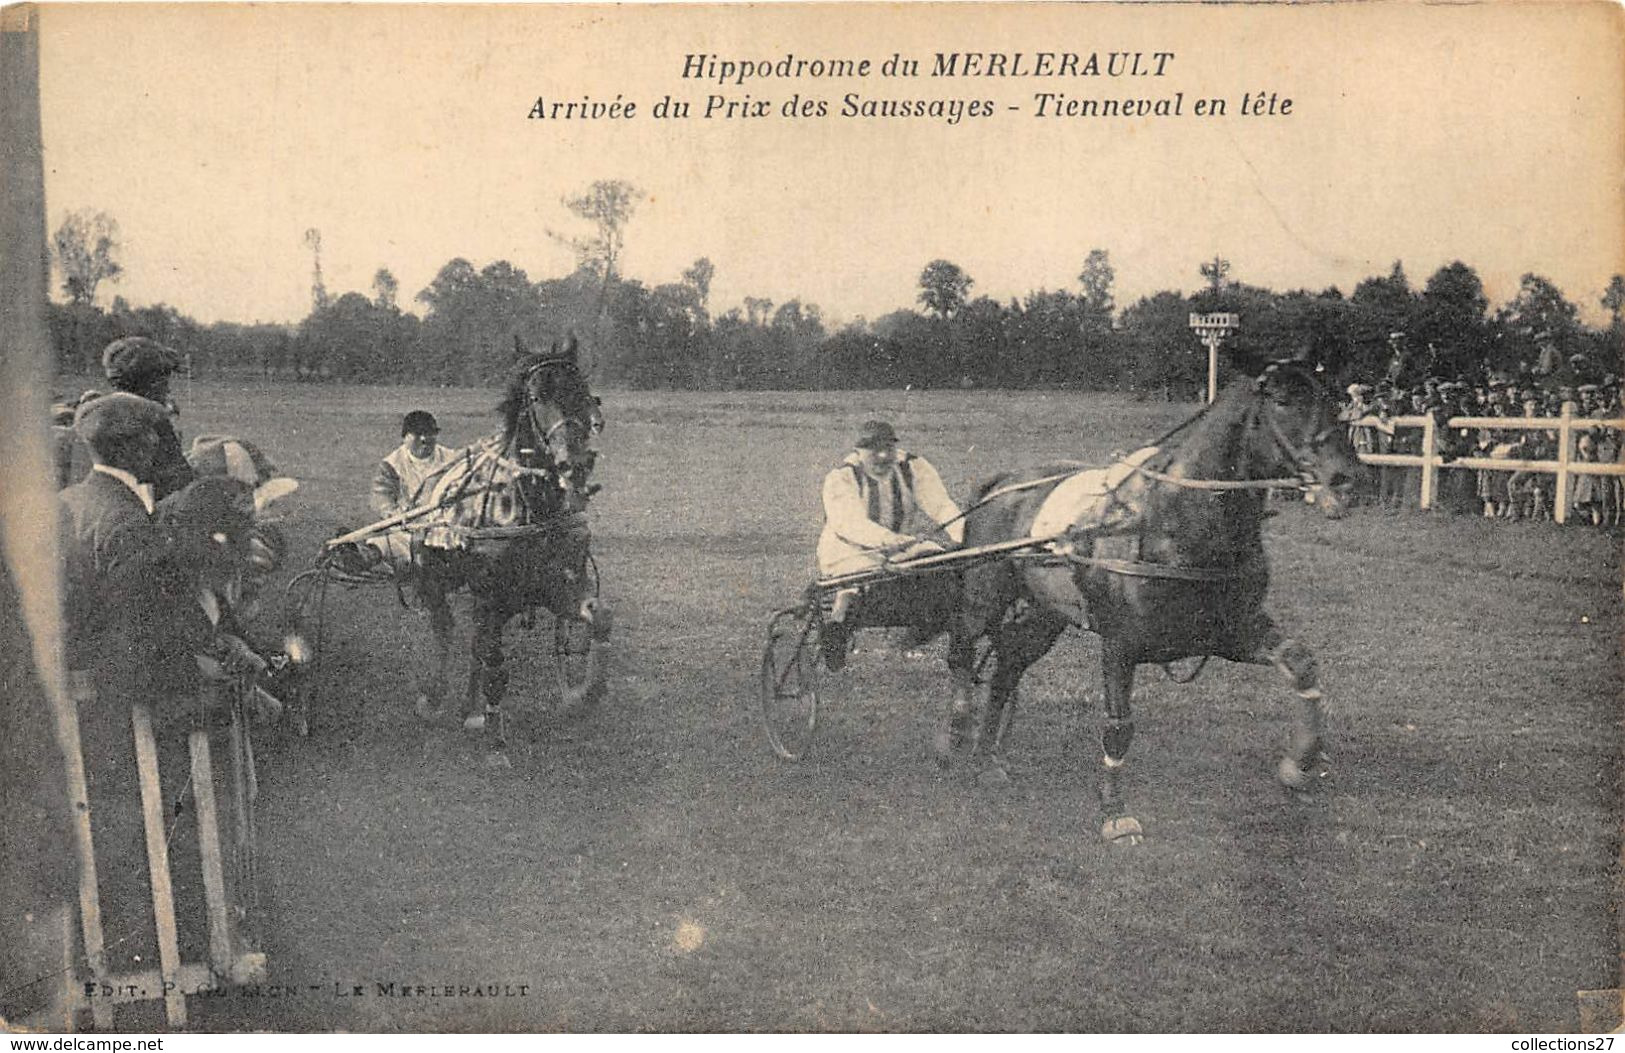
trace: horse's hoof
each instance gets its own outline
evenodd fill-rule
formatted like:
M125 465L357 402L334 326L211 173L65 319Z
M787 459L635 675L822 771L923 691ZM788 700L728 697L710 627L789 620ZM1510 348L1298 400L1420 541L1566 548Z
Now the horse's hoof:
M483 731L486 726L486 716L482 713L467 716L463 719L462 726L464 731L473 732Z
M266 953L258 951L246 951L238 955L227 966L226 977L231 983L245 985L264 981L268 974Z
M1002 765L996 764L983 769L979 774L977 780L979 785L989 788L1001 788L1009 786L1012 781L1007 769Z
M1278 765L1277 776L1280 783L1289 790L1305 792L1313 789L1318 779L1327 777L1328 772L1324 765L1324 754L1306 769L1292 757L1283 757Z
M1108 819L1102 825L1102 836L1107 842L1123 845L1139 845L1143 840L1143 829L1134 817L1122 816Z

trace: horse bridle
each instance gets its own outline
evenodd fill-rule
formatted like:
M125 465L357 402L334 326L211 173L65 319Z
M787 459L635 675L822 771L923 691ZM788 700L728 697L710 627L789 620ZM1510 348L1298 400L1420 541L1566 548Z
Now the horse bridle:
M538 407L546 403L531 392L530 381L543 369L551 366L568 365L568 359L556 358L543 358L529 367L522 376L522 384L526 401L525 412L531 423L533 431L539 435L539 447L546 450L560 429L578 429L580 435L591 432L590 424L568 415L560 408L560 419L549 426L544 426L538 414ZM572 440L577 436L573 433L567 433L567 439Z
M1267 408L1264 414L1268 432L1277 452L1298 473L1294 476L1251 480L1207 480L1176 477L1141 465L1133 466L1135 471L1151 479L1181 488L1215 491L1294 489L1307 492L1325 484L1308 465L1313 463L1315 451L1342 428L1340 422L1335 422L1316 432L1301 446L1293 442ZM1261 392L1268 376L1281 366L1273 362L1257 380Z

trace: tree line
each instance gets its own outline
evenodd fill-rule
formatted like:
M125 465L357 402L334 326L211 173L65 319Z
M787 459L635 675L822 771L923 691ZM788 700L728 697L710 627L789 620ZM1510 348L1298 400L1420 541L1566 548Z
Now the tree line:
M189 355L197 375L248 375L316 382L488 385L503 373L518 341L532 348L574 332L596 381L610 386L683 389L813 389L923 387L1063 387L1193 398L1205 385L1206 354L1189 326L1190 313L1235 312L1242 326L1225 340L1225 355L1234 368L1250 368L1282 354L1307 353L1338 380L1417 382L1422 378L1557 377L1583 383L1619 373L1625 279L1615 275L1600 301L1612 320L1605 329L1587 327L1560 288L1540 275L1526 274L1514 298L1492 309L1473 267L1452 261L1415 288L1399 262L1344 294L1340 289L1275 291L1236 280L1231 261L1217 256L1194 269L1204 284L1197 292L1163 291L1120 307L1114 299L1115 271L1106 249L1086 253L1073 289L1039 290L1005 301L974 295L975 278L949 260L928 261L918 277L917 306L831 328L819 306L796 299L780 303L758 296L718 311L711 302L715 265L699 257L676 282L651 286L621 273L621 255L640 192L622 181L604 181L563 202L586 232L549 235L573 251L577 262L570 274L535 279L511 262L452 259L403 308L398 281L387 268L376 271L369 291L330 295L321 276L319 231L308 231L305 242L315 250L311 311L299 324L200 324L164 304L136 308L117 296L108 310L96 304L98 288L119 278L117 224L101 213L75 212L57 229L53 252L66 302L50 305L50 324L62 371L95 374L101 347L121 335L150 335Z

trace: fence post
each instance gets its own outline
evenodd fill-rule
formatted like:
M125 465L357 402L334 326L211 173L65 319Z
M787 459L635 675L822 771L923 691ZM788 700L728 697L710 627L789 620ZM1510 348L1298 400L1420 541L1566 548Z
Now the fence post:
M1572 440L1572 421L1575 404L1571 401L1565 401L1561 408L1559 423L1558 465L1554 495L1554 517L1557 524L1565 524L1568 505Z
M1430 412L1424 420L1421 455L1422 463L1420 490L1420 508L1426 510L1431 507L1434 493L1436 469L1436 420Z

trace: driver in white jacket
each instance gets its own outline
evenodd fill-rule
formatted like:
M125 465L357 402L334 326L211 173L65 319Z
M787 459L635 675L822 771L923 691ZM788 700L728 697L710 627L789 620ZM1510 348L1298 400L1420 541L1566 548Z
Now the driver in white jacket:
M817 547L818 571L825 578L879 567L888 560L910 559L945 550L945 544L925 536L934 533L955 545L962 543L964 526L960 510L948 494L937 470L924 458L900 448L894 427L885 421L871 420L863 425L853 451L825 477L822 488L825 523ZM848 633L844 621L858 589L839 590L825 633L825 660L834 669L844 664Z

